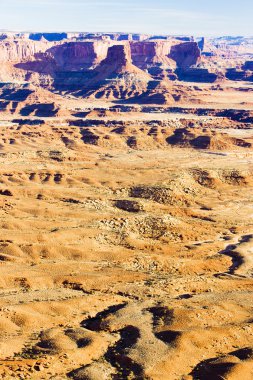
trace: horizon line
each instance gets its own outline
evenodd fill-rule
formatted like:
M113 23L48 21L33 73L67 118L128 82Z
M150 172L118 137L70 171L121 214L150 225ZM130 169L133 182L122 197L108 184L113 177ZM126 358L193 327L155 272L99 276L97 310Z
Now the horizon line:
M36 34L51 33L59 33L57 34L66 33L80 33L107 34L123 34L142 35L153 36L174 37L210 37L208 38L215 37L231 37L236 38L234 37L241 38L239 37L246 38L253 38L253 35L241 34L229 34L225 35L219 34L211 34L213 35L205 34L179 34L175 33L175 34L171 33L167 34L161 33L154 34L150 33L145 33L129 31L94 31L74 30L76 31L70 30L35 30L16 30L4 29L0 29L0 32L13 33L32 33Z

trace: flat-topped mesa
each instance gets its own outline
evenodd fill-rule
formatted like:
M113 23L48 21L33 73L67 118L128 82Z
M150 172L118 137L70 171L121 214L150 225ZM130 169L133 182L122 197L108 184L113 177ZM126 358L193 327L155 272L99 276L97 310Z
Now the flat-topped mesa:
M52 47L48 52L52 57L58 69L71 70L75 69L88 68L99 63L106 58L108 50L110 43L106 41L87 41L83 42L68 42Z
M170 56L170 58L174 60L177 64L178 68L186 69L187 68L200 62L201 57L201 53L197 43L195 42L185 42L187 43L178 44L171 47Z
M172 61L169 57L171 46L171 42L167 41L144 41L140 42L131 42L130 44L131 50L131 54L133 62L136 66L142 69L146 69L150 67L155 65L160 66L164 65L168 67L172 66Z

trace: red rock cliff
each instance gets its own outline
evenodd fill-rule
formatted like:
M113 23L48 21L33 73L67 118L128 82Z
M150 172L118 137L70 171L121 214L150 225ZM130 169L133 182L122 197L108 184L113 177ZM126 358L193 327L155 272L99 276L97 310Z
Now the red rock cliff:
M13 63L26 61L33 57L37 53L44 52L52 46L52 43L41 41L33 41L26 39L16 39L18 40L10 39L6 39L1 41L0 42L0 62L7 63Z
M200 50L197 43L195 42L185 42L187 43L183 43L175 45L171 47L170 58L171 58L176 62L178 67L184 69L198 63L200 60L201 55Z
M133 66L132 63L131 52L129 43L124 43L126 44L115 45L111 46L108 50L108 53L106 59L101 62L101 66L110 68L110 72L111 71L118 73L126 71Z
M85 42L70 42L55 46L48 51L52 57L58 67L69 69L76 68L81 67L79 68L89 67L100 63L102 60L106 58L108 50L110 43L106 41L87 41Z
M170 52L171 47L171 43L168 41L145 41L141 42L133 42L130 44L131 48L131 54L133 62L135 65L142 69L145 69L150 66L158 64L163 64L167 66L171 66L171 61L168 56Z
M132 63L130 46L128 42L127 43L114 45L109 48L107 56L95 69L96 74L91 80L87 82L87 86L91 86L96 83L101 83L107 81L108 86L110 81L110 80L116 78L120 78L123 80L122 85L126 85L125 79L128 83L130 87L130 80L136 81L143 82L147 83L151 78L149 75L134 65Z

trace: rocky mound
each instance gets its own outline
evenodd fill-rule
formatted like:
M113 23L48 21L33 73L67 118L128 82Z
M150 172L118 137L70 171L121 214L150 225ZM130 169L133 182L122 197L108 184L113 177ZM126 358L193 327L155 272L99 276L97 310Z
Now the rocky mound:
M186 173L181 173L181 174L170 180L168 184L160 185L149 186L141 185L133 187L129 191L129 196L135 198L148 199L161 204L176 205L188 205L194 202L194 197L201 191L201 187L197 184L194 178Z
M61 99L56 95L43 88L34 86L34 85L27 83L23 84L5 83L0 86L0 112L16 114L18 113L22 116L40 116L42 117L57 116L60 109L60 105Z
M121 44L119 45L115 45L109 48L108 51L107 57L102 61L100 66L95 70L101 75L106 75L106 78L112 76L116 74L122 74L126 72L129 73L129 72L139 74L143 72L135 66L132 62L130 46L129 44Z
M168 81L163 81L153 80L148 83L148 85L147 90L142 94L139 96L129 99L129 102L131 102L139 104L153 104L166 105L166 104L170 105L175 103L175 99L173 96L173 92L172 87Z

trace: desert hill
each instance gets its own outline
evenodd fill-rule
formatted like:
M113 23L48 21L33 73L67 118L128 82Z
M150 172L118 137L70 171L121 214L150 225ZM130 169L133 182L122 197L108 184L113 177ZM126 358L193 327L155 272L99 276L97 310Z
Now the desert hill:
M252 216L253 158L252 39L244 37L196 38L185 36L153 36L124 33L20 33L3 32L0 36L0 349L0 378L31 380L251 380L253 376L253 334L252 315L253 239Z

